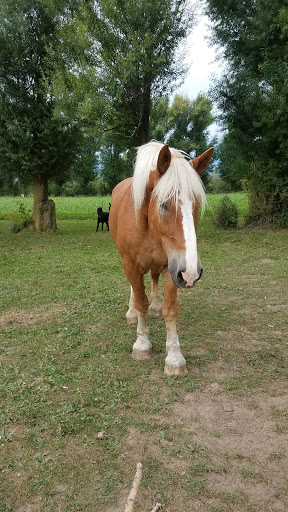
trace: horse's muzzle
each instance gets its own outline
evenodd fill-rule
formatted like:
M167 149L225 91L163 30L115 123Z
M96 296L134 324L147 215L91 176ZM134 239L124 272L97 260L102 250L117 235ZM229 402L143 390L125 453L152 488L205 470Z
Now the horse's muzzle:
M186 269L184 268L178 268L178 267L175 261L175 260L168 264L168 269L172 279L175 285L180 288L192 288L195 284L201 277L203 273L203 269L201 266L198 270L197 268L198 277L192 282L190 281L188 285L187 282L182 275L185 274Z

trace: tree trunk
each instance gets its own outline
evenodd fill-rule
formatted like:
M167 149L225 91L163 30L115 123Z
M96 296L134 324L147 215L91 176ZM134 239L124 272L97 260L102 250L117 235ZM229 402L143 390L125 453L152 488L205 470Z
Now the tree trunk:
M39 173L35 181L34 186L34 197L33 220L35 229L40 232L45 231L51 229L55 231L57 230L56 221L56 212L55 205L54 201L48 199L48 176L44 173Z

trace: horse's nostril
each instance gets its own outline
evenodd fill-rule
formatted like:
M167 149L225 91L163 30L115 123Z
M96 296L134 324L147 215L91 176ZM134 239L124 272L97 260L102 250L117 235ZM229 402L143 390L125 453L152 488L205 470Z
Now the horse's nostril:
M178 271L177 274L177 278L179 282L179 283L186 282L183 277L182 271Z
M200 279L202 276L203 272L203 269L202 266L198 272L198 278L193 282L195 283L200 280Z

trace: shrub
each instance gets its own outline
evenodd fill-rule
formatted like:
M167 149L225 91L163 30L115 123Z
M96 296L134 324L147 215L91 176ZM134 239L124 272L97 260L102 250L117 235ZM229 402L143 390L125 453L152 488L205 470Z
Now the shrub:
M30 226L33 224L32 215L31 211L26 208L25 207L23 203L19 203L18 206L18 210L14 212L11 214L11 218L13 222L11 230L12 232L17 233L22 229Z
M228 196L224 196L217 207L214 219L214 223L216 227L225 228L225 229L229 228L233 228L237 227L238 219L238 211L236 205L230 200Z

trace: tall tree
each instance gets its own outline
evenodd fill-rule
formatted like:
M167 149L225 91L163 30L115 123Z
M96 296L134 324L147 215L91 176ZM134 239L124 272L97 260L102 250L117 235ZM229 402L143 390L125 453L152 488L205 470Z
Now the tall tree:
M288 32L287 28L288 6L280 0L245 0L241 2L234 0L208 0L208 13L213 22L214 39L223 49L223 55L227 64L226 76L214 87L214 97L223 113L222 117L225 127L229 129L230 146L234 145L235 149L240 155L243 177L247 178L250 194L250 210L251 220L263 222L275 221L288 225L288 177L287 166L288 132L287 119L288 97L287 71L288 57Z
M177 53L180 43L185 39L191 26L193 17L188 0L120 0L98 0L91 19L91 27L94 31L94 36L98 43L99 56L102 64L102 88L106 95L107 108L105 117L102 119L103 129L111 132L111 139L116 138L126 142L126 148L148 142L150 110L152 98L163 94L170 89L183 74L184 70L181 55Z
M149 140L149 126L152 101L157 97L161 97L181 80L185 72L183 64L184 49L180 52L179 47L191 29L194 16L191 9L190 0L105 0L86 0L72 17L65 13L61 22L60 41L64 42L64 51L68 65L65 70L61 69L54 79L54 89L57 100L56 108L59 116L65 113L70 117L69 110L75 111L75 104L78 117L85 120L90 127L94 126L94 135L101 140L102 166L101 171L110 186L115 185L123 176L132 173L128 162L132 162L131 152L133 148ZM67 53L67 41L73 50Z
M52 200L48 200L48 182L50 178L65 174L76 155L81 135L78 126L71 119L55 117L54 112L55 98L51 92L51 82L54 69L54 64L51 55L56 54L55 50L57 25L61 13L68 3L61 0L43 0L3 0L0 5L0 163L1 173L6 174L25 183L34 181L34 204L33 217L36 229L41 230L48 228L56 229L55 206Z
M246 181L245 177L249 171L249 165L244 156L242 151L239 151L239 137L236 132L231 131L225 135L217 148L217 171L228 190L234 192L242 190L244 185L246 185Z
M169 130L168 110L169 108L169 95L167 94L162 96L154 98L152 101L150 114L149 131L149 139L153 139L159 141L166 141L167 134Z
M168 130L169 128L168 143L185 151L189 154L193 152L197 154L204 152L207 148L207 129L213 121L212 110L212 103L210 99L200 93L195 100L191 100L187 97L176 95L171 106L168 110Z

